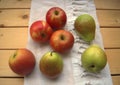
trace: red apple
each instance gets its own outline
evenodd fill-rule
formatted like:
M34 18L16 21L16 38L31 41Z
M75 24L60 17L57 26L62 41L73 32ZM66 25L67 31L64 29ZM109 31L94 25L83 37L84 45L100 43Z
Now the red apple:
M37 21L33 23L30 28L30 34L33 40L39 42L47 42L50 38L53 32L53 30L47 22L43 21Z
M16 50L12 56L10 56L9 61L9 66L13 72L14 72L20 75L24 75L22 76L30 74L33 70L35 66L35 58L32 52L25 48L22 49L20 49Z
M72 47L74 43L74 38L72 34L73 33L68 32L70 31L62 30L58 30L56 31L52 34L52 35L50 39L50 44L53 49L58 52L64 52L72 48Z
M49 9L46 15L46 20L51 27L55 30L63 28L65 26L67 19L67 18L66 14L64 10L58 7L53 7Z

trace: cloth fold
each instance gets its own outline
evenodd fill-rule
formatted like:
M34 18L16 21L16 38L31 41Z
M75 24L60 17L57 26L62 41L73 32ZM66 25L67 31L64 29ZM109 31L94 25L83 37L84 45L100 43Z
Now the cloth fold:
M47 11L52 7L56 7L55 6L62 8L66 12L67 16L67 23L64 29L69 31L74 35L75 41L74 45L70 52L65 54L60 54L62 57L64 62L64 66L63 71L60 76L56 79L50 79L45 76L40 72L39 67L39 61L44 53L45 53L52 50L52 49L48 44L42 45L44 44L37 43L32 40L28 29L28 39L27 48L32 51L35 56L36 60L36 65L34 71L29 75L24 77L24 85L112 85L112 80L110 74L109 67L108 63L106 66L100 73L96 74L91 73L87 72L81 67L81 63L80 58L81 60L81 55L85 49L91 45L92 44L98 44L103 50L104 48L102 38L100 30L99 23L97 19L96 12L95 3L94 5L94 0L32 0L31 5L30 15L29 26L34 22L38 20L45 20L45 16ZM92 43L88 43L84 41L78 36L74 30L74 20L80 15L85 13L89 14L95 19L96 25L96 33L95 38Z

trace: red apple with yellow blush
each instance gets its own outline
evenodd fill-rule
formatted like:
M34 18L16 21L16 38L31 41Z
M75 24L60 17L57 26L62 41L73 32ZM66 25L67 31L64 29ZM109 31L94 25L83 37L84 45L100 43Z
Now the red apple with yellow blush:
M51 27L55 30L62 29L65 25L67 21L67 16L65 12L62 8L58 7L53 7L49 9L46 14L46 20Z
M13 55L12 54L9 58L9 62L8 60L9 64L9 66L13 72L15 72L17 74L24 76L29 74L34 70L35 64L36 60L35 62L35 57L31 51L25 48L21 49L19 49L14 52Z
M53 49L55 50L53 51L61 52L61 53L65 52L69 50L73 47L74 41L74 37L71 32L70 32L66 30L59 30L55 31L52 35L50 39L50 44Z
M38 20L40 21L36 21L33 23L32 24L30 27L30 34L33 40L37 42L44 42L42 43L47 42L48 42L53 32L53 30L50 26L46 21Z

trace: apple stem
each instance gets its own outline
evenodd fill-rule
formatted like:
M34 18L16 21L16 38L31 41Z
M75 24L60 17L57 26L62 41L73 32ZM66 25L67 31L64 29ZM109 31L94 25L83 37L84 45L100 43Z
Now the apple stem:
M41 33L41 36L43 37L47 36L43 33Z
M55 15L58 15L59 13L56 9L55 11Z
M64 36L62 34L61 36L61 40L64 40Z

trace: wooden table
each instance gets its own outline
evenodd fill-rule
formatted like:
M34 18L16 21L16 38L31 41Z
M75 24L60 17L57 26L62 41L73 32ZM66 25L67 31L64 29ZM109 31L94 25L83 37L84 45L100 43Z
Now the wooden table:
M0 0L0 85L23 85L24 79L24 77L16 74L11 71L8 65L8 59L11 54L17 49L21 48L25 48L27 44L28 34L28 26L30 11L31 4L31 0ZM95 2L97 13L98 18L100 25L101 31L103 38L105 50L107 54L109 66L110 66L110 69L113 82L114 85L120 85L120 37L120 0L95 0Z

